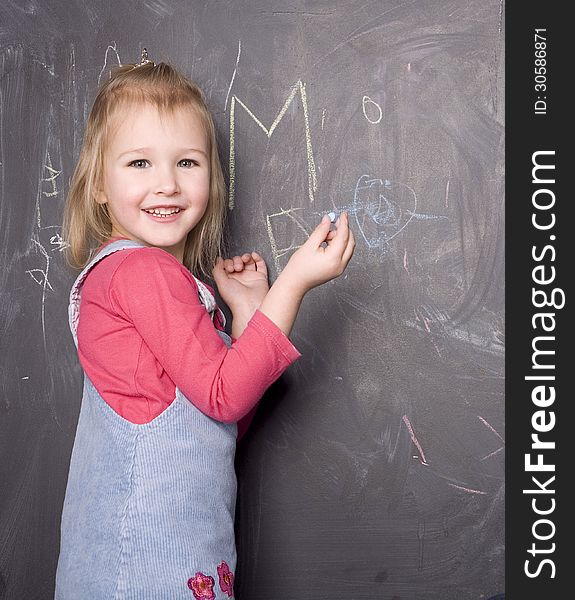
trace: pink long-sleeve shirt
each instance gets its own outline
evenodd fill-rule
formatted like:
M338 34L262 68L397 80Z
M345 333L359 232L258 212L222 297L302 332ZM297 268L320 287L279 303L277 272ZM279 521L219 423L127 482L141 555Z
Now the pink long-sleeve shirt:
M262 311L256 310L246 328L229 349L215 329L224 329L217 319L213 321L198 296L198 287L191 273L172 255L160 248L147 247L119 250L96 264L85 279L81 293L80 316L77 334L79 360L87 375L105 401L121 416L134 423L147 423L163 412L175 400L175 386L203 413L222 422L238 422L238 439L242 436L254 415L257 403L267 388L301 355L286 335Z

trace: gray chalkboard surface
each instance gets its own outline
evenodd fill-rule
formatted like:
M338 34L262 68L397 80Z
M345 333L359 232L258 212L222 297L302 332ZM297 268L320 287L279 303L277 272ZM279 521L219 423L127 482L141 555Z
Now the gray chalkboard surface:
M220 151L229 184L229 249L233 254L256 249L266 258L272 282L324 212L348 210L358 246L345 275L306 295L291 338L303 356L266 392L250 431L236 449L238 478L236 597L242 600L346 599L419 600L474 600L497 595L504 587L504 419L503 6L496 0L275 1L202 2L167 0L136 2L10 0L0 5L0 314L1 342L0 389L0 597L11 599L48 599L53 593L61 510L81 394L82 375L67 326L67 297L75 274L64 263L60 224L63 204L97 85L112 66L137 60L144 45L153 60L170 62L201 84L217 122Z

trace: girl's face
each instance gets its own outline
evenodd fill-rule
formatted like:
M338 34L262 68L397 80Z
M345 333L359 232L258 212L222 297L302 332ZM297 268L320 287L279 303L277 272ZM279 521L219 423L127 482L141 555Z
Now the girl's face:
M115 117L120 123L108 145L104 158L102 189L98 191L97 202L107 204L113 228L112 236L124 237L166 250L182 262L186 237L202 218L207 207L209 196L210 172L206 136L199 119L191 108L176 109L173 116L164 115L162 122L156 108L150 105L134 107Z

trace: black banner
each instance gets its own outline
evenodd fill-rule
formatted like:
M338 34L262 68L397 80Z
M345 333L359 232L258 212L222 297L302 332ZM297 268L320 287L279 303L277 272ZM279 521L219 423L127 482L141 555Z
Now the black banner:
M573 330L569 321L573 299L571 291L574 272L570 209L573 199L569 184L575 170L572 148L571 88L574 74L572 40L565 5L558 2L510 2L506 7L506 426L506 599L522 600L572 597L572 512L574 508L571 489L574 468L572 463L574 431L571 406L573 402L571 335Z

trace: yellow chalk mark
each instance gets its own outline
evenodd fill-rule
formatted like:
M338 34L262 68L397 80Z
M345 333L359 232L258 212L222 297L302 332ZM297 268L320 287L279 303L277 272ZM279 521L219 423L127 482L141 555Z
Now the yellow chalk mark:
M235 96L233 96L231 101L230 112L230 135L229 176L230 180L229 187L229 206L230 210L233 209L235 193L235 141Z
M281 121L298 91L300 95L302 104L306 139L306 147L308 178L308 193L310 202L314 202L314 193L317 189L316 168L313 153L309 123L309 118L305 85L301 80L299 80L292 88L287 99L268 130L253 112L236 95L232 96L230 108L230 151L229 174L230 179L229 202L229 209L233 210L235 202L235 103L239 103L246 112L262 130L269 139Z
M56 196L59 192L56 187L56 183L55 180L59 177L62 172L57 170L53 168L49 152L47 152L47 163L49 164L44 164L44 168L48 170L48 172L52 174L48 177L40 179L41 181L52 182L52 191L48 192L43 192L44 196L49 197Z
M266 216L266 225L272 251L272 255L278 275L282 270L278 259L291 250L295 250L301 246L297 246L291 245L285 248L278 248L277 241L273 232L272 223L272 219L286 217L291 219L303 233L307 240L308 232L301 220L299 220L295 214L295 211L302 210L302 208L294 208L286 210L280 208L280 212L274 213Z

